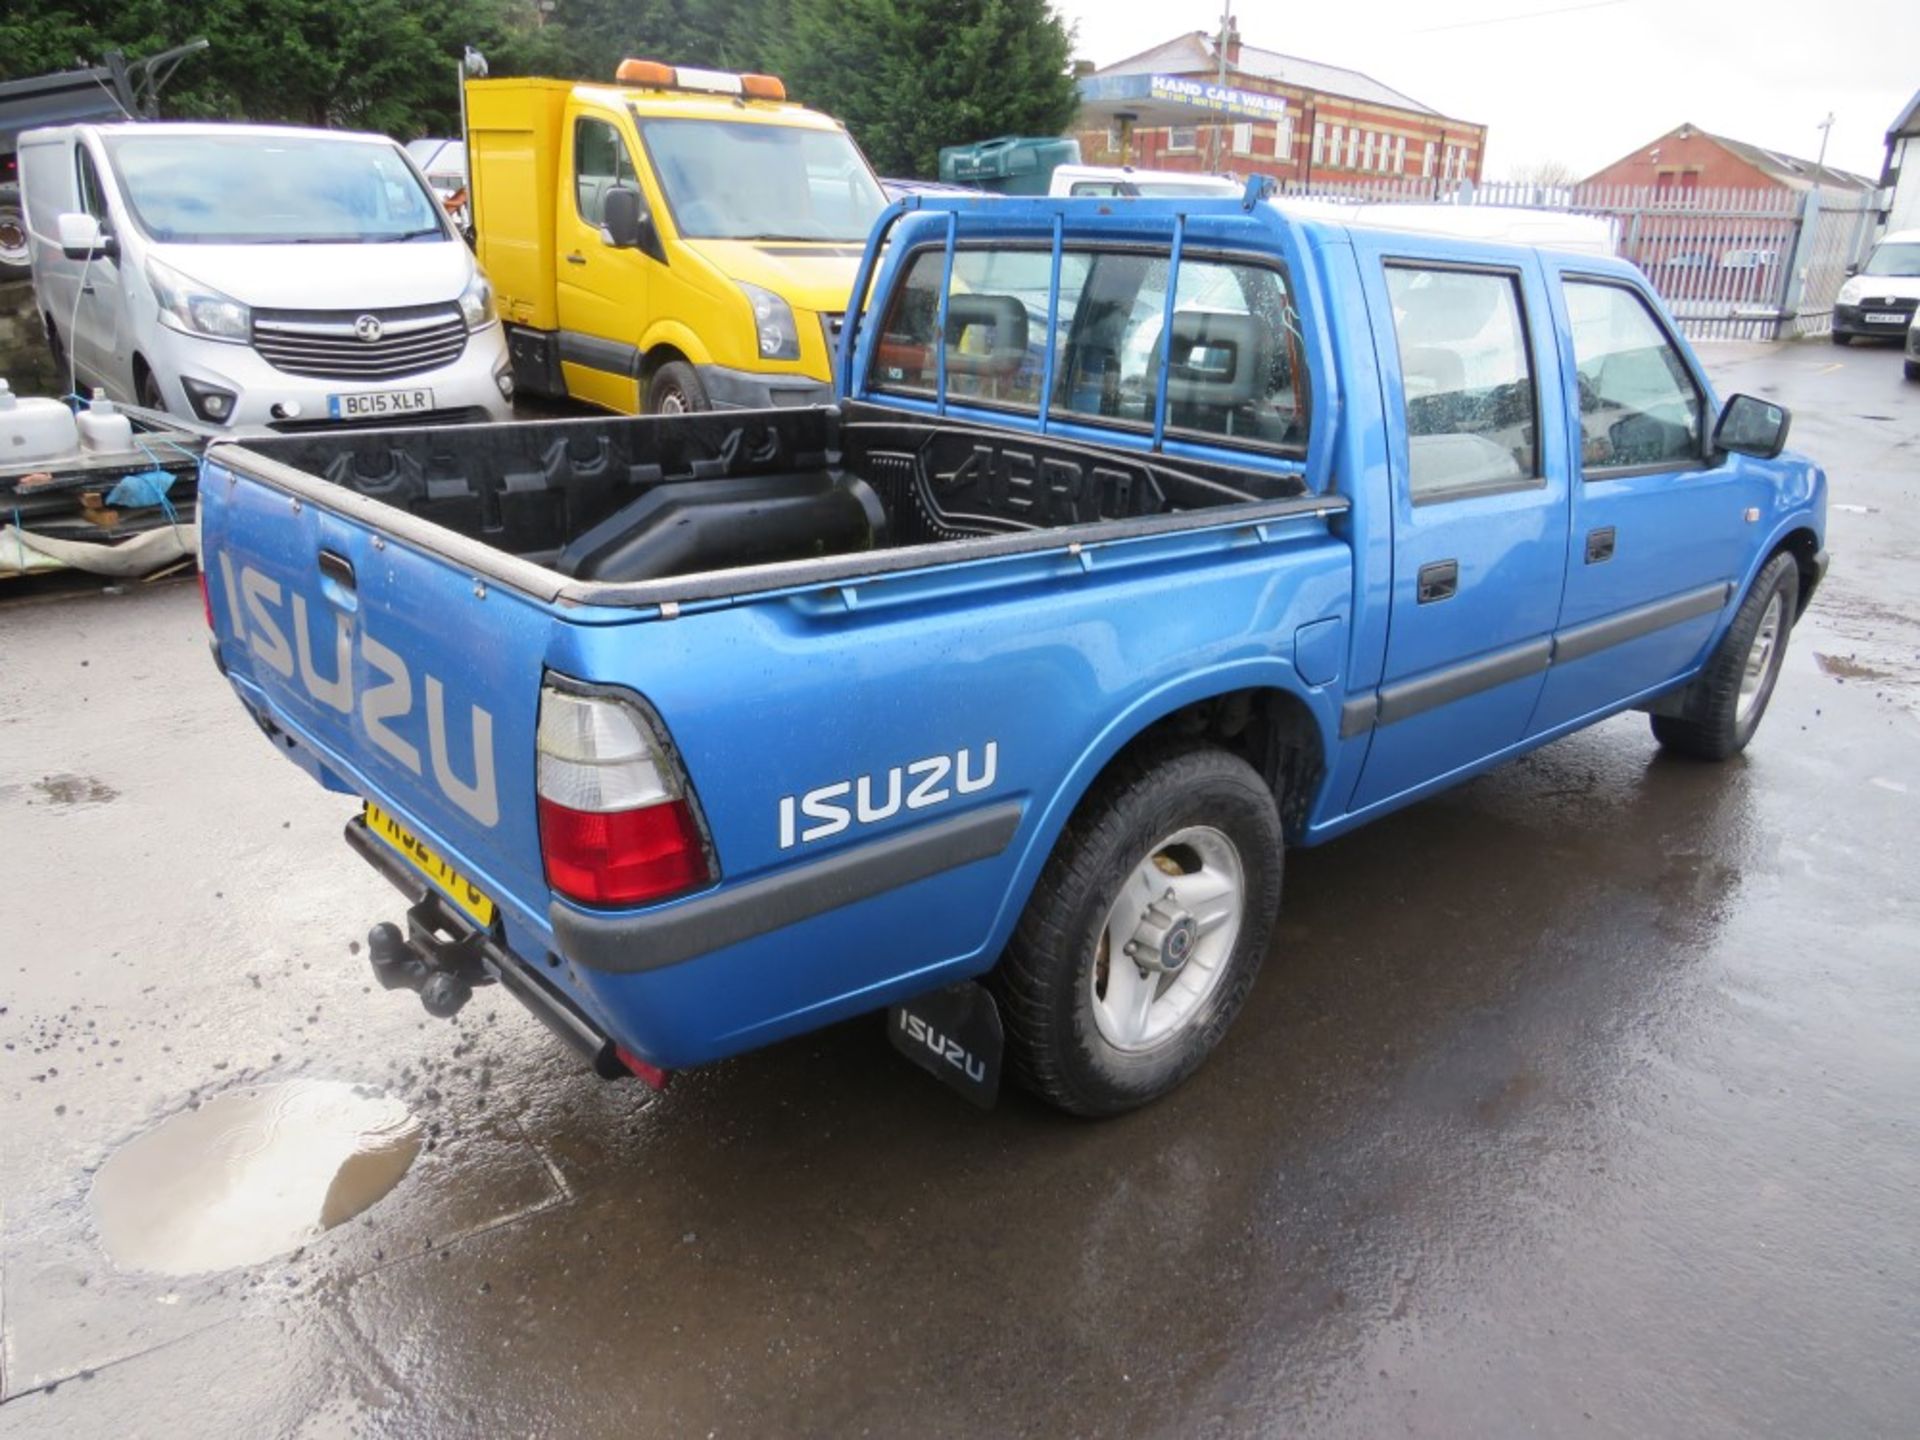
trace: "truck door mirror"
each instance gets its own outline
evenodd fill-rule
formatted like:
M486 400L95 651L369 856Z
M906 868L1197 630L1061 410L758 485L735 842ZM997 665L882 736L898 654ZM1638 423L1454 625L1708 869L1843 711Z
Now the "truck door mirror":
M1860 265L1856 262L1850 262L1845 267L1844 273L1846 277L1851 278L1859 274L1860 270Z
M1727 401L1715 426L1713 441L1716 451L1741 453L1767 459L1776 457L1784 449L1791 422L1791 414L1785 407L1746 394L1736 394Z
M61 213L56 220L57 235L64 257L70 260L84 261L118 256L118 247L112 236L104 233L97 219L91 213Z
M613 186L606 191L603 200L601 232L604 243L615 248L645 248L652 226L640 192L631 186Z

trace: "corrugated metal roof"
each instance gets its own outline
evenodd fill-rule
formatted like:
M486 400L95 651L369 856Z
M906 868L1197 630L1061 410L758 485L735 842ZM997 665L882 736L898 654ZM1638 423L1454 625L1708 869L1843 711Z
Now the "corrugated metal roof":
M1355 70L1242 44L1238 64L1230 66L1230 73L1237 72L1327 94L1434 116L1440 112ZM1212 36L1196 30L1094 72L1100 75L1146 73L1195 73L1213 69L1218 63Z
M1816 184L1833 188L1869 191L1877 189L1877 183L1868 177L1796 157L1711 132L1700 132L1784 185L1797 189L1810 189Z

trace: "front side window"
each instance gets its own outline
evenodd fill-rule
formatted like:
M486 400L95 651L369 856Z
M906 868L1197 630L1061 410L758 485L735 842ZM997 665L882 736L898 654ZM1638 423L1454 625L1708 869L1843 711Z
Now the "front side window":
M637 173L617 127L607 120L584 116L576 118L574 136L574 178L577 210L582 222L598 228L603 222L606 192L617 186L639 189Z
M1429 268L1395 264L1387 268L1405 399L1411 495L1417 504L1531 483L1538 474L1535 390L1517 278L1505 273Z
M1704 399L1682 358L1639 294L1623 286L1570 280L1564 286L1574 351L1582 438L1581 464L1586 471L1645 466L1687 467L1701 463Z
M659 119L644 121L640 131L679 232L686 238L863 243L887 201L863 155L844 131L742 121Z
M397 145L314 135L236 132L229 134L167 132L167 127L141 127L105 139L108 155L134 223L155 241L184 244L272 244L450 242L440 202L420 180Z
M90 153L83 146L76 149L78 172L78 185L80 202L84 212L91 216L105 229L108 224L108 210L99 176Z

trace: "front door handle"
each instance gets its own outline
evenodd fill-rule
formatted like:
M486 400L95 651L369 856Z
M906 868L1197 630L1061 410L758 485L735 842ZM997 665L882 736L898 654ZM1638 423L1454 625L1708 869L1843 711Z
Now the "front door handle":
M1455 595L1458 587L1458 564L1455 559L1429 563L1419 568L1417 580L1417 603L1426 604L1442 601Z
M1586 538L1585 553L1585 563L1590 564L1601 563L1612 558L1615 551L1616 529L1610 526L1595 529L1589 532Z
M587 263L585 255L582 252L577 251L567 254L565 258L567 263L575 265L584 265Z

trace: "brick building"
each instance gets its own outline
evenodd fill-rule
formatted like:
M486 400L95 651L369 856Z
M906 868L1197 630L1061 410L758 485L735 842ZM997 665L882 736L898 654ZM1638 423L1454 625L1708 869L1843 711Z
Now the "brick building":
M1082 107L1075 136L1088 163L1122 163L1167 170L1269 174L1281 180L1346 183L1406 177L1446 181L1481 179L1486 127L1451 118L1359 72L1242 44L1236 27L1225 36L1226 81L1219 81L1219 41L1204 32L1191 32L1081 78Z
M1691 124L1683 124L1587 177L1580 184L1648 188L1677 196L1696 191L1784 189L1803 192L1816 186L1855 192L1873 191L1877 185L1870 178L1703 131Z

